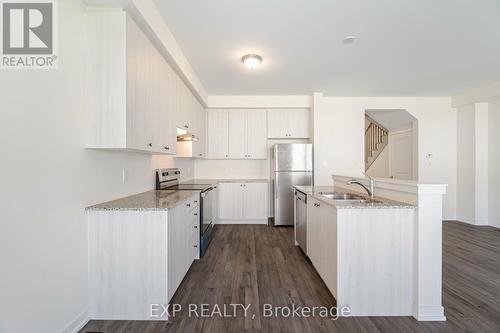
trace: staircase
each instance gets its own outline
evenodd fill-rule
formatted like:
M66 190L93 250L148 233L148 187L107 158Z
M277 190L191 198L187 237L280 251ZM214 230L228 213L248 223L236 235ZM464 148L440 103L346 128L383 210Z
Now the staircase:
M365 171L367 171L383 150L387 146L388 142L388 130L379 124L369 117L365 116L369 124L365 131Z

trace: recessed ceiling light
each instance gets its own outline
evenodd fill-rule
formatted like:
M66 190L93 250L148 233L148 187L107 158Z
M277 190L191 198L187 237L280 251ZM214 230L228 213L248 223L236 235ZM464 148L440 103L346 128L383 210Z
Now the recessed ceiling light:
M354 42L357 38L356 36L348 36L344 38L343 41L344 44L350 44Z
M247 54L241 58L241 60L249 70L254 70L259 66L262 61L262 57L260 55L254 54Z

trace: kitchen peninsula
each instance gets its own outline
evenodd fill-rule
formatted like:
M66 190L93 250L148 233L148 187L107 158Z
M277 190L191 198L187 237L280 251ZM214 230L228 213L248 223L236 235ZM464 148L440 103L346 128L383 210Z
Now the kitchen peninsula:
M440 260L441 244L441 220L440 191L444 191L445 186L433 184L419 184L415 182L375 179L375 194L385 195L372 198L359 192L363 188L345 184L353 177L333 176L335 186L295 186L296 195L301 195L301 200L295 200L296 245L300 245L337 301L338 308L349 307L351 316L413 316L420 320L444 320L441 303L441 286L433 282L433 275L436 281L441 281L441 264ZM306 217L306 239L300 233L300 226L304 208ZM433 230L433 236L425 239L421 232L424 228ZM362 183L369 187L369 179L357 178ZM434 255L429 252L430 248L438 252ZM423 303L424 298L435 303ZM407 202L396 201L402 197Z

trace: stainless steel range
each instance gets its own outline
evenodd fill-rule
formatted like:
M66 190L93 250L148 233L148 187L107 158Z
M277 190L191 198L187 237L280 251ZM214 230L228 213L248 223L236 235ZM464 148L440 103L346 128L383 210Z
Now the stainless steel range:
M213 224L215 223L216 215L216 184L206 181L198 182L194 180L182 183L179 182L181 171L177 168L170 168L166 169L156 169L156 190L183 190L200 191L200 258L204 255L208 247L212 237Z

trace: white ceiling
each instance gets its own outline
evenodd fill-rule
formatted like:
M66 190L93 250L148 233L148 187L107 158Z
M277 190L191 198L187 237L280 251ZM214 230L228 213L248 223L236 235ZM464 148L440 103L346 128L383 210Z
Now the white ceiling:
M497 81L500 77L500 0L259 0L249 1L227 0L154 0L162 15L209 94L267 95L302 94L317 92L338 96L449 96ZM264 57L263 65L255 72L247 71L239 60L242 55L256 52ZM357 35L357 42L345 46L341 41L347 35Z
M404 130L412 128L414 119L416 120L412 115L405 110L366 110L366 114L371 118L391 132L396 131Z

